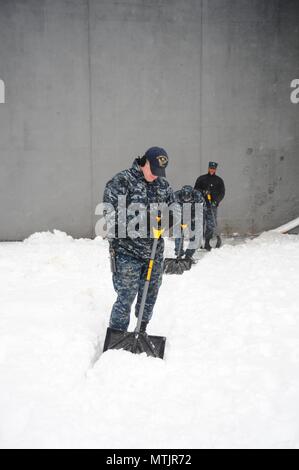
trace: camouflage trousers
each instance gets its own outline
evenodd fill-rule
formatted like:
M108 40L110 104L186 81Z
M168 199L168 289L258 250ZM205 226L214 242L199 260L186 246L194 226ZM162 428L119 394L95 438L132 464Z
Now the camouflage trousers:
M205 226L205 236L206 240L210 240L213 236L217 225L217 216L218 208L215 206L208 206L207 208ZM216 221L216 226L215 224Z
M110 319L110 327L116 329L126 331L130 322L130 315L132 305L137 295L137 301L135 311L136 318L138 317L148 266L148 260L144 260L122 253L116 253L116 273L113 274L113 282L114 288L118 296L116 301L113 306ZM163 265L163 252L156 257L153 269L143 316L143 321L149 322L153 313L153 309L157 299L159 289L162 283Z
M217 226L217 216L218 208L215 206L208 206L206 211L204 225L204 237L208 242L214 235L215 230ZM181 255L185 255L188 257L192 257L197 249L192 248L188 247L184 252L184 241L181 250ZM175 255L178 255L181 239L175 239ZM194 235L190 240L193 244L195 240L195 236ZM215 224L216 221L216 226Z
M195 240L195 236L193 236L193 237L186 241L184 239L183 241L180 254L182 257L184 254L188 257L192 257L196 250L195 248L190 249L191 244L194 244ZM181 239L177 238L179 239L175 239L175 255L178 256L181 243ZM187 243L188 245L188 247L185 251L184 248L184 244Z

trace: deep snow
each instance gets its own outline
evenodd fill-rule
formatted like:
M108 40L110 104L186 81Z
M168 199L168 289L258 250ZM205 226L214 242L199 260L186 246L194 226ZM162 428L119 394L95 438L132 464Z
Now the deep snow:
M118 351L109 351L95 360L102 348L111 308L115 295L112 287L106 241L74 240L62 232L34 234L23 243L0 244L0 448L7 448L229 448L246 447L299 448L299 237L269 233L235 246L228 244L208 254L190 271L181 276L165 276L149 332L167 336L165 361Z

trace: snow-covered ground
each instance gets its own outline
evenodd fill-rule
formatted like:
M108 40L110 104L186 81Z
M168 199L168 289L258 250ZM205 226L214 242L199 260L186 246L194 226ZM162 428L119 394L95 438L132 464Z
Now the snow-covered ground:
M167 336L165 361L122 351L108 351L95 363L95 358L102 348L111 308L115 295L112 286L106 242L99 240L75 240L60 232L33 235L23 243L0 244L0 448L231 448L244 447L299 448L299 237L270 233L234 246L230 243L204 256L193 269L182 276L165 276L149 332Z

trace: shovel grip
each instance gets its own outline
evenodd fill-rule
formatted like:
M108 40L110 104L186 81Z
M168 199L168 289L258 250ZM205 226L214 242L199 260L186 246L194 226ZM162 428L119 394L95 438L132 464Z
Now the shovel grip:
M153 228L154 241L152 250L151 257L149 261L148 269L146 279L146 281L150 281L154 264L155 255L158 241L160 239L164 232L164 229L157 229Z
M154 262L155 261L151 259L149 262L149 265L147 273L146 281L150 281L152 273Z

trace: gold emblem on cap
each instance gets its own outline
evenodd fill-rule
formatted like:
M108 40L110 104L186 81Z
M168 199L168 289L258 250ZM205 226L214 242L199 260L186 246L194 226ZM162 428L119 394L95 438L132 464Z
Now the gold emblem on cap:
M159 166L163 168L165 168L167 166L168 162L168 157L164 156L158 156L157 159L159 163Z

